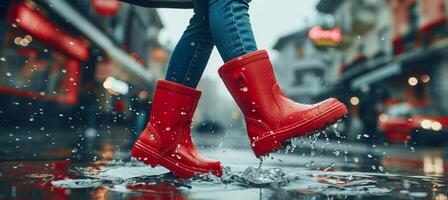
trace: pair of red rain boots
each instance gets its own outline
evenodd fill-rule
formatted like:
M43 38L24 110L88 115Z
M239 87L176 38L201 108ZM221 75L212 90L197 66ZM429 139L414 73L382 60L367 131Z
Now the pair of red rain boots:
M347 114L347 108L334 97L314 105L308 105L297 103L287 98L279 87L274 75L271 62L266 51L257 51L252 53L236 58L224 64L219 70L219 74L228 89L243 112L252 149L257 158L281 148L286 141L292 138L305 135L324 128L333 123ZM151 114L148 125L132 149L131 156L153 167L159 164L172 171L174 175L183 178L191 178L196 172L201 174L210 172L218 176L222 176L222 168L219 161L210 160L200 156L191 139L190 128L192 120L201 92L197 90L175 83L161 80L157 84Z

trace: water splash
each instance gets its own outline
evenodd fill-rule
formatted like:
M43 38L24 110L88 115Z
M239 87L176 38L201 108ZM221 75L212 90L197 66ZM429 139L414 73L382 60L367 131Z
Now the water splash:
M424 182L434 182L434 178L428 177L413 177L390 174L351 172L338 172L333 170L334 163L329 164L328 167L322 170L309 170L301 168L279 168L275 167L263 168L251 166L232 171L230 167L224 167L222 177L217 177L211 174L195 175L191 180L179 179L174 176L167 170L161 167L150 168L143 164L135 163L130 168L127 162L122 162L104 166L90 167L92 166L76 167L68 171L73 175L79 179L71 179L52 181L51 184L55 187L74 188L90 188L103 187L116 192L132 192L137 189L140 192L145 189L152 191L152 187L161 187L168 184L170 188L176 188L182 190L190 190L193 192L212 190L213 191L225 188L283 188L286 192L300 193L304 192L322 195L364 196L371 195L387 195L394 190L390 183L397 180L409 179L408 185ZM30 174L30 177L39 178L41 175ZM408 193L403 195L411 196Z

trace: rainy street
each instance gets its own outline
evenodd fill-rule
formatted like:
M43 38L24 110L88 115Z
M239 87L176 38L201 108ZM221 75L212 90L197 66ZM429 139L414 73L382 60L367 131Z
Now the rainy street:
M225 168L225 174L220 178L210 175L199 175L190 180L179 180L162 167L151 168L136 161L130 161L130 143L126 128L120 127L107 127L92 138L85 138L83 134L73 130L24 130L20 128L2 132L8 136L1 140L1 189L0 198L5 199L13 198L22 199L226 199L237 196L242 196L246 199L386 199L394 198L401 199L444 199L447 195L446 163L445 148L430 148L422 146L402 145L367 144L360 142L347 142L345 138L326 140L335 134L332 128L326 130L318 136L299 138L293 141L290 147L272 154L260 162L250 151L247 137L235 130L227 133L211 134L195 133L193 137L201 152L208 157L221 160ZM42 143L51 137L51 144Z
M306 200L365 199L448 200L448 66L448 0L283 0L279 1L243 0L1 0L0 5L0 199L49 199L114 200L123 199L190 200L221 199L265 200L302 199Z

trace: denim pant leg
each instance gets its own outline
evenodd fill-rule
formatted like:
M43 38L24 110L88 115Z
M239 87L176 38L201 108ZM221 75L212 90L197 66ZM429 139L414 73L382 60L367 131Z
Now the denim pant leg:
M209 0L209 16L211 33L216 46L224 62L226 62L232 59L252 52L258 50L252 29L248 12L250 0Z
M183 34L180 40L177 44L171 56L166 75L165 80L171 81L182 84L189 87L196 88L208 61L214 45L211 35L209 25L208 4L208 0L193 0L194 8L194 13L187 28Z

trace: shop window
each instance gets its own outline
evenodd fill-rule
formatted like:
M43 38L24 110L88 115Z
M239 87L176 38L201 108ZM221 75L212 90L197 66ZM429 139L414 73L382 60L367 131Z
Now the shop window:
M357 48L359 54L364 54L365 49L365 45L366 44L362 43L358 46L358 50Z
M410 31L413 32L417 32L417 31L419 24L419 19L420 11L419 7L417 3L414 3L410 5L408 9L408 16Z
M304 56L304 48L302 47L297 47L296 50L296 58L299 60L303 58Z
M294 81L293 86L299 86L304 84L304 75L303 71L299 70L295 70L297 71L294 71Z
M6 31L4 43L0 49L0 53L2 60L0 63L0 92L5 93L10 95L23 96L35 99L44 99L53 100L58 102L71 104L76 102L79 76L79 62L69 58L63 54L53 49L49 48L42 42L28 34L13 28Z
M380 50L381 51L383 55L391 55L392 53L392 46L390 42L391 37L390 30L389 28L383 28L379 33L379 34Z

